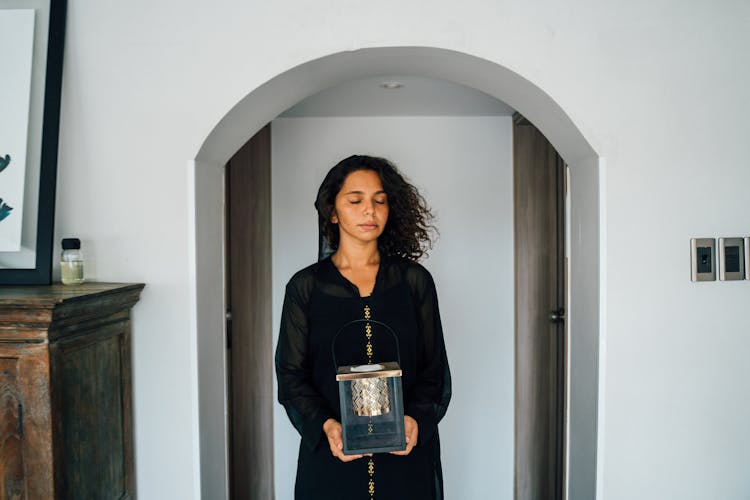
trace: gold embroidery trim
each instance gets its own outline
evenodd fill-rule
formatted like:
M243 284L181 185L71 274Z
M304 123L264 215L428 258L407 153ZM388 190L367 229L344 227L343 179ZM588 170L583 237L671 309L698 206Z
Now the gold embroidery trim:
M374 474L374 461L372 457L368 460L368 473L369 477L368 484L368 492L370 496L370 500L374 500L375 489ZM368 363L372 365L373 350L373 346L371 342L372 334L372 328L369 322L365 324L365 335L367 340L366 347L366 351L368 358ZM364 306L364 319L369 320L371 319L371 310L368 304ZM374 431L374 427L371 419L368 425L368 433L372 434Z
M374 351L372 341L371 343L372 333L372 327L368 321L365 325L365 335L367 340L366 345L366 352L368 360L368 364L372 364L372 360ZM365 305L364 310L364 320L371 320L371 310L369 305Z
M368 462L368 473L370 477L368 484L368 491L371 500L374 500L375 488L375 484L373 476L374 476L374 461L371 457Z

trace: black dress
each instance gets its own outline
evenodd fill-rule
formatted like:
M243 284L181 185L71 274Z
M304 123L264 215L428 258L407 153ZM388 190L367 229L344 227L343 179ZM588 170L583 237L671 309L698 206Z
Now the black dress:
M445 413L451 394L451 384L434 282L428 271L419 264L398 257L382 257L372 295L360 298L358 288L347 280L328 257L294 274L287 284L276 356L279 398L294 426L301 435L294 499L315 500L427 500L443 498L438 423ZM418 421L418 443L407 457L384 453L344 463L332 455L321 426L329 417L340 421L339 398L331 347L333 337L341 327L352 320L366 318L385 323L397 333L400 352L405 413ZM396 360L394 341L385 330L372 329L369 339L360 323L358 328L344 330L336 342L337 363L342 365ZM367 356L368 341L373 351L371 357Z

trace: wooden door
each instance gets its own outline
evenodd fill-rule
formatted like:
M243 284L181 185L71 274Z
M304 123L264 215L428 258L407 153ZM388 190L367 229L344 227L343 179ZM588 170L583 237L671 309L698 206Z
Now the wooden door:
M229 366L230 496L234 499L272 500L273 496L273 371L271 277L271 190L270 125L266 125L237 152L227 165L226 174L227 255L228 335L227 342Z
M516 336L515 341L515 466L514 489L516 500L562 500L564 491L565 387L566 331L564 321L565 289L565 164L541 132L522 116L515 114L513 127L514 163Z

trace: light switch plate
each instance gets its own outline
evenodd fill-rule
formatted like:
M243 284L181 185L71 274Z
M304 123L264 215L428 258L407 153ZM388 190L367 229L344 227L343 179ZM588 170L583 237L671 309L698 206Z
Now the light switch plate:
M691 238L691 280L695 282L702 281L716 281L716 272L715 265L716 261L715 254L715 238Z
M745 279L750 280L750 237L744 237L745 260Z
M723 281L746 280L745 263L745 239L740 237L734 238L719 238L719 279Z

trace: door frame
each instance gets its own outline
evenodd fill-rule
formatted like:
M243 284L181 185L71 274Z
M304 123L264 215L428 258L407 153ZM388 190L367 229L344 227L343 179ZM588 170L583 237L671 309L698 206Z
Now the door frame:
M215 125L189 164L189 202L191 310L192 320L191 338L195 363L194 396L196 469L200 471L200 489L204 498L226 498L228 489L227 425L226 420L226 357L224 351L225 310L223 217L224 213L223 168L230 157L263 126L285 110L313 93L350 79L385 74L409 74L447 80L469 86L504 101L530 119L548 138L571 168L570 332L569 371L568 494L570 498L595 498L602 445L600 431L604 416L599 410L603 397L600 379L605 372L601 353L604 337L605 274L599 270L606 259L604 231L600 231L604 207L604 162L565 112L548 94L528 80L498 63L456 51L429 47L374 47L352 51L346 50L293 67L257 87L241 100L231 104L226 113Z

